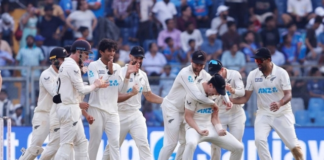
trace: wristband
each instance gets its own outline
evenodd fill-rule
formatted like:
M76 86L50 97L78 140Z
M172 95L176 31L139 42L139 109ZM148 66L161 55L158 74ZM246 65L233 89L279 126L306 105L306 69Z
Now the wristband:
M217 124L214 126L217 132L218 132L218 131L223 129L222 124Z
M223 97L222 95L223 100L227 103L231 103L230 102L229 98L227 94L226 93Z

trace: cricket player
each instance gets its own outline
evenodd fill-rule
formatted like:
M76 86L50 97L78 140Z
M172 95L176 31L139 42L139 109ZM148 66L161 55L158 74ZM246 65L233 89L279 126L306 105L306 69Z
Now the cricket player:
M227 106L220 101L216 104L219 106L219 118L223 127L226 131L228 127L230 132L238 141L242 142L243 135L245 126L246 116L243 108L244 104L235 104L230 110L226 110ZM226 69L219 60L211 60L208 64L208 72L212 75L217 73L222 76L227 84L225 86L228 95L232 98L241 97L245 94L243 81L241 76L239 72L235 70ZM213 144L212 143L211 158L213 160L221 160L221 148Z
M129 64L121 68L121 73L122 77L125 77L124 82L129 84L123 87L127 87L127 93L131 93L133 86L138 85L139 89L139 93L127 100L118 104L118 112L120 119L120 136L119 142L121 146L128 132L130 133L136 144L138 148L140 157L141 160L153 160L152 154L150 150L147 138L147 130L146 121L142 113L139 109L141 108L141 98L143 93L146 100L153 103L161 104L164 99L151 92L151 90L148 79L147 74L140 69L132 73L128 71L128 68L131 64L140 66L137 68L141 68L142 63L144 56L144 50L141 46L136 46L132 48L129 56L130 60ZM106 148L104 153L103 160L115 160L110 158L109 159L110 149L110 143Z
M268 147L267 138L272 128L276 131L285 144L290 150L296 160L304 160L303 154L296 135L294 126L295 120L291 107L290 101L292 97L290 79L288 73L283 69L272 63L270 51L266 48L261 48L256 51L256 53L254 57L258 67L249 73L246 85L245 94L243 97L235 98L231 98L231 101L235 104L245 104L249 99L254 89L257 95L257 104L258 108L255 121L255 142L260 160L271 160L271 158Z
M94 81L94 83L88 86L84 84L81 75L81 71L80 69L82 65L84 60L88 59L89 53L92 53L90 44L86 41L82 40L77 40L72 44L71 49L71 56L65 59L60 68L58 78L59 76L60 86L59 92L61 101L62 102L57 104L57 116L59 120L60 124L60 147L55 156L54 160L65 160L70 159L73 152L73 146L75 150L75 159L82 160L89 160L87 149L88 149L88 142L85 135L81 118L81 110L79 106L80 98L79 93L84 95L91 92L97 88L106 88L108 85L101 78Z
M26 150L22 149L22 154L19 160L34 160L37 156L43 152L42 146L45 140L49 133L49 129L50 123L49 119L50 115L50 111L53 104L52 98L56 94L55 89L56 83L58 76L58 71L66 56L66 52L64 48L58 47L53 49L50 53L50 59L52 63L49 68L43 71L40 77L39 82L39 95L38 102L37 106L34 111L34 115L32 121L33 128L32 135L31 145Z
M211 105L203 104L198 101L191 98L189 94L186 97L185 110L186 132L186 144L182 160L192 160L197 144L204 141L209 142L213 144L231 151L230 160L240 160L242 156L243 150L243 144L238 141L234 136L224 130L219 120L218 115L218 108L216 104ZM215 74L209 81L202 80L201 82L197 82L198 84L199 92L207 96L222 95L226 95L225 88L225 80L219 74Z
M121 94L123 86L123 78L120 73L122 68L117 64L112 62L117 48L117 44L114 40L104 39L100 41L98 48L101 58L96 61L90 63L88 67L88 76L90 84L100 77L103 77L103 81L109 82L110 86L106 88L96 90L90 93L90 97L89 102L90 107L88 111L92 116L96 117L96 121L90 126L89 154L90 160L96 160L99 146L100 145L103 131L105 131L108 138L109 147L110 155L110 159L115 160L120 160L119 145L119 140L120 124L118 112L118 106L117 102L122 100L127 100L138 93L138 86L134 85L131 92L125 94ZM131 67L127 67L127 72L132 73L137 72L138 66L136 70L132 64Z
M164 137L163 146L159 154L159 160L168 160L177 145L179 139L180 146L177 152L176 159L181 159L184 150L185 144L185 131L184 122L185 100L186 94L192 98L200 103L208 105L213 105L215 102L208 98L200 92L196 85L194 85L196 81L208 80L212 77L202 68L204 68L206 59L206 53L200 50L194 52L192 56L192 64L184 68L179 72L169 93L164 99L161 106L163 114L164 122ZM232 105L231 103L227 103L228 105Z

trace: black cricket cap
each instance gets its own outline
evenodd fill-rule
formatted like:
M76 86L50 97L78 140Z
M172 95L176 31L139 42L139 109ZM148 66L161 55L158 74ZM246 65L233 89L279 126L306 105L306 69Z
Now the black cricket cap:
M130 54L134 56L135 57L140 57L145 58L145 54L144 49L140 46L134 46L131 50Z
M211 75L213 75L219 72L223 66L221 62L222 61L216 60L210 60L208 64L208 73Z
M192 56L192 62L196 64L203 64L204 66L206 59L206 53L204 51L198 50L199 51L195 51Z
M255 55L251 57L257 59L263 59L261 58L266 59L271 58L271 54L269 49L263 47L263 48L258 49L255 54Z
M71 52L74 52L78 50L81 51L90 53L94 53L91 51L91 47L90 43L84 40L77 40L72 44L71 48Z
M57 47L55 48L50 52L50 56L49 59L51 60L59 58L63 58L67 57L67 53L65 49L61 47Z
M225 89L225 83L226 85L224 78L222 76L218 74L214 74L210 80L209 79L209 83L211 83L219 94L221 95L225 95L226 94Z

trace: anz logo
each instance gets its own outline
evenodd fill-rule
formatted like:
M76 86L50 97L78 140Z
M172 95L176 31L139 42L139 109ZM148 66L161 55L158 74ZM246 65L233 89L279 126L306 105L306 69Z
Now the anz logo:
M277 88L275 87L271 88L260 88L258 92L260 94L276 93L278 92Z
M191 77L193 76L188 76L188 81L190 82L194 82L193 78Z
M208 114L209 114L213 113L213 109L211 108L204 108L206 109L201 109L197 111L197 113Z
M231 96L231 94L228 90L227 92L227 95L230 96Z
M130 87L127 91L127 93L129 93L133 91L132 87L131 89ZM143 89L143 88L142 86L139 90L139 93L142 93Z
M115 81L111 80L109 82L111 87L112 86L118 86L119 84L117 80L113 80Z

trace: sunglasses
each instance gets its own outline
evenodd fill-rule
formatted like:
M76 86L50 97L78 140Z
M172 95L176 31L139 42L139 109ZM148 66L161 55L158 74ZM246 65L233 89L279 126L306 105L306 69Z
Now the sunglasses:
M219 64L218 61L214 60L210 60L209 64L219 65L217 64Z
M266 59L255 59L255 62L258 64L262 64Z

